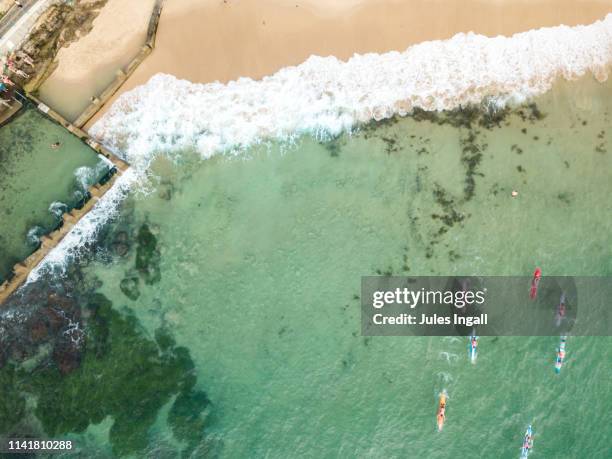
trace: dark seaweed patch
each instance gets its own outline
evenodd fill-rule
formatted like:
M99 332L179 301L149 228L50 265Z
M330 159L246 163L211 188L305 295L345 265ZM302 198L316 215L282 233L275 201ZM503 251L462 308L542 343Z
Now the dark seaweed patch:
M435 124L441 124L440 117L438 112L432 111L427 111L417 107L412 112L411 116L416 122L428 121Z
M474 197L476 183L475 180L475 176L485 176L477 170L482 158L482 151L486 149L486 144L482 145L478 145L476 142L476 132L470 131L467 137L461 141L462 149L461 161L466 170L464 193L464 198L467 202Z
M410 268L408 264L408 259L409 261L408 255L408 251L407 247L404 248L403 261L402 268L401 268L403 272L407 272L410 271Z
M520 117L522 121L530 121L532 124L536 121L544 119L547 116L542 112L540 110L536 103L529 103L516 110L516 114Z
M527 107L529 110L529 120L533 122L533 121L545 119L546 115L540 111L536 103L529 103Z
M175 191L174 185L171 181L167 180L162 180L158 187L158 195L162 200L170 201Z
M416 122L426 121L440 125L448 124L456 128L462 128L471 129L476 125L489 129L496 127L500 127L502 123L510 113L509 108L497 109L490 108L486 109L481 106L473 105L459 107L455 110L440 112L428 111L418 108L414 109L411 116Z
M567 192L562 192L557 195L557 199L558 199L562 202L568 205L571 203L571 194Z
M424 242L426 259L433 257L435 248L441 239L453 227L470 217L460 211L462 205L474 198L477 185L477 177L485 177L479 169L484 156L487 152L488 144L482 141L480 128L489 130L510 124L509 115L517 115L525 122L534 123L547 117L534 102L522 106L518 109L487 109L482 105L472 105L442 112L424 110L419 108L414 109L410 117L416 122L427 122L438 125L448 125L460 130L460 162L465 173L464 180L463 194L460 198L452 195L439 184L435 184L433 191L434 199L441 210L430 214L431 218L440 221L442 225L430 234L430 241ZM430 140L413 134L407 136L415 142L407 142L418 156L429 154L430 150L425 146ZM388 134L379 137L387 144L386 150L388 154L396 150L398 139ZM362 131L367 133L386 125L389 121L367 124ZM415 178L415 186L417 193L424 189L420 166ZM511 151L519 155L523 154L523 149L517 144L512 144ZM403 262L399 267L400 271L407 272L410 268L405 256ZM490 192L496 195L502 190L498 183L491 188ZM388 275L389 270L376 269L378 275ZM449 259L456 260L459 255L451 250ZM517 172L526 173L522 165L517 165ZM413 225L419 218L414 214L410 218ZM521 127L521 133L528 134L527 127ZM539 136L532 135L534 141L540 140Z
M505 107L501 109L490 109L483 112L480 118L479 123L480 126L490 130L495 127L501 127L501 123L505 120L510 113L510 108Z
M389 137L381 137L381 139L385 144L385 152L389 155L393 153L398 152L400 149L398 145L397 144L397 139Z
M596 145L595 150L595 152L603 154L607 152L605 140ZM605 136L605 130L604 132L603 130L598 133L597 137L599 140L603 140Z
M160 252L157 246L157 239L151 231L148 225L145 222L140 228L137 238L137 247L135 267L144 279L145 283L150 285L157 283L161 280L160 261Z
M338 157L340 154L341 149L343 144L340 138L341 137L335 137L332 139L321 143L328 152L331 157Z
M136 238L136 252L134 269L127 272L125 276L121 281L119 286L121 291L130 299L134 301L140 296L140 280L142 279L146 285L152 285L158 283L161 279L161 272L160 265L161 253L158 247L157 239L147 223L143 223L139 229ZM126 256L130 249L129 234L125 231L119 231L114 235L113 242L109 245L113 252L120 256Z
M443 212L439 214L435 213L431 215L432 219L436 219L442 221L447 227L451 227L458 223L462 222L464 219L464 215L455 208L455 200L450 196L448 192L438 185L437 184L433 191L433 195L435 200L441 208Z
M120 285L120 289L130 300L135 301L140 296L139 283L140 280L138 276L133 275L129 275L121 280Z
M182 457L189 457L203 441L210 402L205 392L196 389L195 366L186 348L178 346L167 328L156 330L154 340L147 336L133 314L117 311L106 297L98 293L71 291L68 296L52 293L36 292L30 287L31 300L27 305L28 319L19 335L10 342L13 360L0 368L0 382L3 388L3 400L0 404L0 435L60 437L70 433L82 433L92 424L98 424L107 418L113 419L108 440L115 456L144 456L149 445L149 433L165 404L171 404L166 420L174 435L181 443ZM52 352L43 355L33 369L22 364L35 349L51 345ZM26 399L34 398L37 404L28 406ZM60 291L73 288L65 285ZM34 350L24 353L31 345ZM84 288L80 282L76 287Z
M399 121L399 117L397 115L391 116L393 117L383 119L379 121L373 120L359 126L359 132L365 139L369 139L373 135L378 135L380 127L387 127L395 125Z
M420 192L422 188L421 177L420 173L417 173L416 176L415 180L416 186L416 191L419 192Z

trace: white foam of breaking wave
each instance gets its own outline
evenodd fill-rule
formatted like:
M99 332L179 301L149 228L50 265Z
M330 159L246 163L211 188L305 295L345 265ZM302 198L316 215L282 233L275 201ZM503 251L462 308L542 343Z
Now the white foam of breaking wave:
M139 176L134 170L130 168L117 178L111 189L97 202L90 212L85 215L58 244L29 275L27 283L35 281L44 273L52 272L58 275L62 275L67 264L79 256L82 248L87 246L88 242L94 241L100 229L104 224L117 215L119 205L133 186L139 180Z
M122 95L106 114L92 128L89 132L138 167L145 167L155 152L169 153L195 147L205 158L219 152L247 146L264 139L284 139L305 133L335 135L360 123L408 114L416 107L427 110L453 109L466 104L480 103L487 98L495 98L498 103L528 98L546 92L559 77L571 80L590 72L599 80L605 80L612 57L612 13L604 19L588 26L542 28L508 37L487 37L473 33L459 34L448 40L424 42L402 52L356 55L345 63L334 57L312 57L299 66L285 68L259 81L243 78L227 83L194 84L165 74L155 75L144 85Z
M75 170L74 174L78 184L81 190L85 192L93 185L97 182L102 175L109 169L108 162L104 160L100 159L94 167L84 166L79 167Z
M287 140L306 133L318 136L335 135L353 128L356 124L410 113L415 108L430 110L454 109L462 105L477 104L491 97L497 106L512 101L520 101L548 91L557 78L576 79L590 72L600 81L607 79L612 56L612 13L603 20L587 26L543 28L507 37L490 38L472 33L455 35L451 40L426 42L411 47L403 52L357 55L345 62L333 57L312 57L299 66L285 68L259 81L243 78L227 83L196 84L164 74L155 75L144 85L123 94L90 130L90 134L128 161L132 167L75 227L30 276L31 281L51 266L61 267L78 252L79 248L94 238L100 226L116 214L116 207L131 187L143 180L151 160L158 153L171 154L187 149L195 149L205 158L219 152L232 151L265 140Z
M95 181L94 177L95 173L93 168L86 166L81 166L75 170L74 174L76 179L79 186L82 190L87 191L88 189Z
M50 204L48 211L55 217L59 219L68 209L68 205L62 202L58 201L55 201Z
M40 226L35 226L31 228L30 228L27 233L26 238L27 243L33 246L34 246L40 243L40 239L42 235L43 235L45 231L43 230L45 229Z

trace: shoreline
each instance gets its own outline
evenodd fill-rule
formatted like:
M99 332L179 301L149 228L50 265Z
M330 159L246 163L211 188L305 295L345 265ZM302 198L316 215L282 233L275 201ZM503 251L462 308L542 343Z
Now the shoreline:
M98 112L97 121L89 130L90 134L111 149L122 153L131 164L147 163L156 151L174 152L184 149L196 149L204 158L219 152L239 149L264 140L282 140L307 132L319 137L334 136L358 124L408 114L417 109L428 111L450 110L462 106L485 103L500 108L509 103L521 103L534 96L547 92L558 79L575 80L590 73L599 82L606 81L612 66L612 13L588 26L542 28L506 37L500 36L492 38L474 34L459 34L448 40L422 42L402 52L355 55L346 62L334 57L312 56L298 66L286 67L271 75L258 80L243 78L227 83L196 83L168 74L156 74L146 83L122 95L109 109Z
M459 33L473 32L487 36L507 35L562 24L570 26L593 23L612 11L612 1L539 0L531 2L511 0L489 3L478 0L448 0L444 1L414 0L409 3L396 0L340 0L331 10L318 0L288 2L273 0L260 1L248 0L223 2L215 0L174 0L166 3L159 25L156 49L125 83L115 95L85 127L90 128L123 93L143 84L158 73L166 73L194 83L226 82L245 77L260 79L283 68L300 64L312 56L333 56L343 61L356 54L402 51L413 45L432 40L449 39Z

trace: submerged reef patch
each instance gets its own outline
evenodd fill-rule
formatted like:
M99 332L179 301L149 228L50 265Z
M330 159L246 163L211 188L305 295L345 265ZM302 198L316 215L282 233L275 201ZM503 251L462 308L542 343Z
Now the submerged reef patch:
M152 285L161 281L161 271L160 267L161 253L158 247L157 237L154 235L150 224L145 222L140 225L134 242L136 246L136 251L134 264L134 268L127 271L119 286L121 291L131 300L134 301L138 299L141 293L140 288L141 280L147 285ZM123 257L127 255L130 249L133 244L127 231L120 229L112 237L108 238L112 241L109 247L114 254Z
M94 291L99 282L91 283L81 279L79 291L58 287L53 294L45 293L50 286L27 285L26 302L10 304L3 310L1 342L4 352L0 367L0 380L4 392L0 402L0 435L16 437L36 436L59 437L66 434L83 432L92 424L98 424L107 418L113 418L108 438L114 455L143 455L149 442L149 430L157 420L163 407L170 404L166 422L182 446L185 457L203 445L206 421L211 404L206 394L198 388L194 364L187 349L177 345L168 328L159 328L152 340L130 312L118 312L105 296ZM34 407L26 401L31 398L36 400Z
M160 252L157 246L157 238L151 231L150 227L147 223L143 223L139 230L137 238L137 249L135 266L147 285L158 283L161 279L160 264Z

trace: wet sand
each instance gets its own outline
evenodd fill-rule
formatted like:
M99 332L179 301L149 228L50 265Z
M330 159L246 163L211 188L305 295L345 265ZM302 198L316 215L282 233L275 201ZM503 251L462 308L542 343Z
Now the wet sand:
M503 0L492 2L477 0L340 0L331 7L321 0L294 1L264 0L169 0L165 4L158 30L156 48L114 97L106 105L105 109L124 92L144 83L156 73L165 72L194 82L227 81L243 76L260 78L286 66L299 64L312 55L333 55L345 60L355 53L380 52L404 49L413 44L427 40L451 38L455 33L473 31L490 36L505 35L545 26L587 24L602 18L612 10L612 0ZM88 127L104 112L103 108Z

